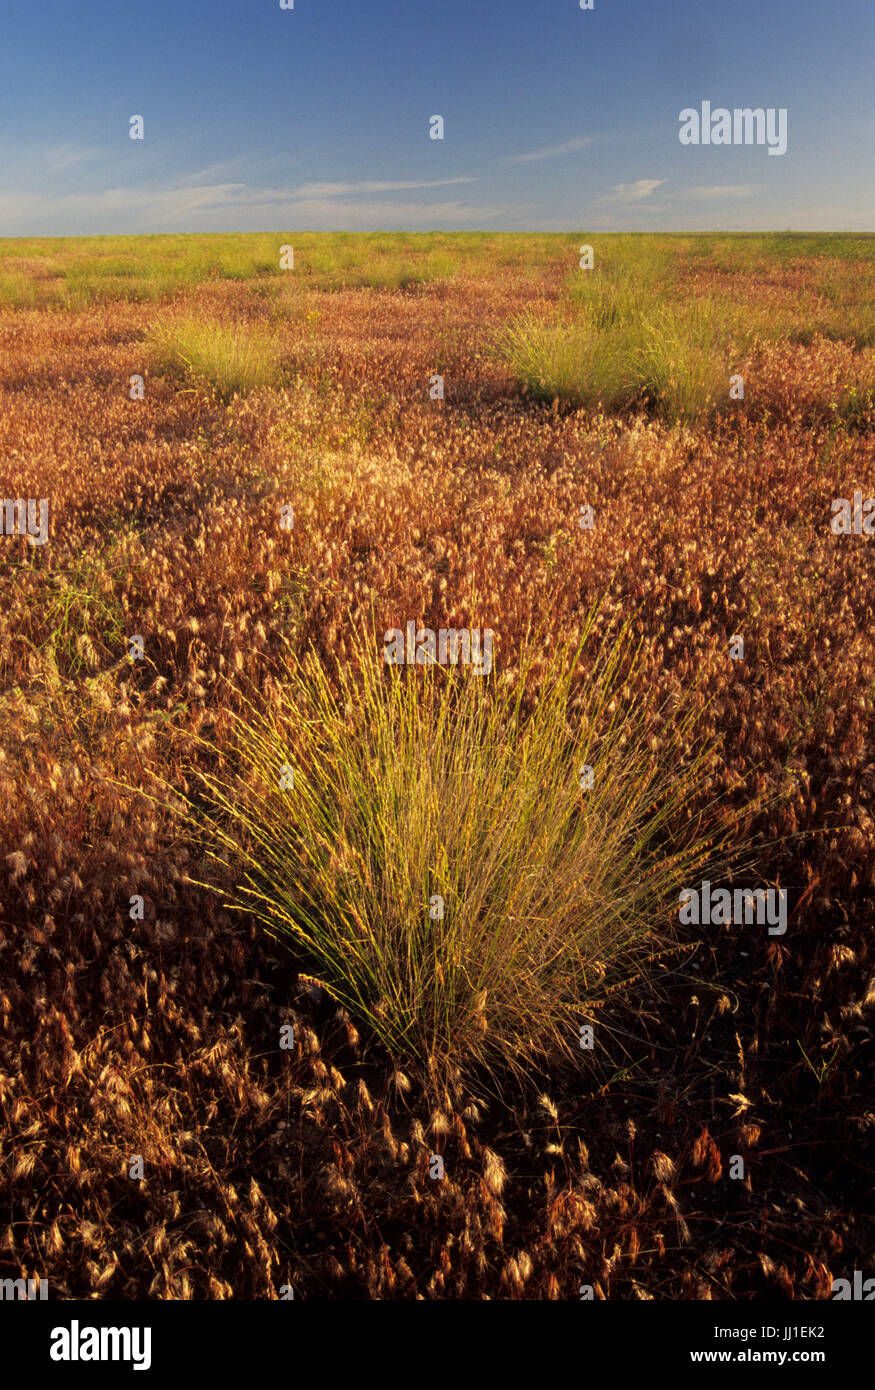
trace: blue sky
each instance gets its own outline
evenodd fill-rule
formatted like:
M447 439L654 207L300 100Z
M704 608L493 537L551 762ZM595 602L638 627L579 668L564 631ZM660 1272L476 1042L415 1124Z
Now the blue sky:
M596 0L590 12L573 0L299 0L287 12L275 0L77 0L5 0L0 9L0 236L139 232L344 229L645 230L875 230L875 5L872 0L658 0ZM787 108L787 153L775 157L761 146L681 146L679 112L705 100L715 106ZM129 139L130 116L144 117L145 140ZM446 138L429 139L429 117L441 114Z

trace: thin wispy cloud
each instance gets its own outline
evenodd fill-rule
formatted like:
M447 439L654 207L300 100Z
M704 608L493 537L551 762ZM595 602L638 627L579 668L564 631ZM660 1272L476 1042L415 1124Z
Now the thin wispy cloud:
M291 195L298 198L323 197L328 198L342 196L434 188L473 183L477 181L474 176L461 176L440 180L374 181L361 181L345 183L313 183L301 185L292 191Z
M43 171L52 176L60 174L71 168L78 167L85 163L99 159L101 151L94 148L63 144L46 150L43 157L42 166Z
M595 143L595 136L582 136L573 138L562 143L545 147L537 150L509 157L508 162L523 163L556 158L576 152Z
M232 174L252 167L252 157L247 155L241 155L212 164L182 177L178 181L181 185L188 186L210 185L216 181L227 177Z
M663 185L667 181L656 179L640 179L631 183L622 183L615 185L611 193L594 200L600 205L609 204L615 204L620 205L639 202L651 196L655 189Z
M3 181L24 176L35 179L56 178L85 164L99 160L102 156L102 151L96 147L66 143L39 145L17 141L0 140L0 177Z
M735 185L700 185L687 190L685 196L697 200L705 200L729 198L746 198L754 196L762 190L762 185L752 184L739 184Z
M477 183L475 176L457 176L444 179L313 182L284 187L254 186L242 181L192 182L194 174L166 184L149 183L76 190L32 186L30 180L11 178L7 167L4 188L0 189L0 235L27 234L34 225L51 225L54 234L78 235L95 225L122 232L133 226L155 229L225 230L230 217L237 230L259 230L275 226L321 229L335 226L350 230L379 228L383 225L436 226L447 224L465 226L468 219L490 225L514 209L509 203L393 200L380 195L435 190ZM236 161L213 166L217 171L231 167ZM55 150L53 157L62 161L65 152ZM69 165L76 162L69 151Z
M53 194L42 191L13 191L0 196L0 235L24 234L25 227L51 219L55 234L75 235L95 223L114 233L135 225L147 230L162 228L199 231L226 230L230 220L237 231L277 228L369 230L401 225L424 229L492 225L518 210L510 202L465 203L459 200L413 202L367 196L386 185L371 180L365 185L303 185L290 189L267 189L232 183L188 187L180 185L142 188L117 187L91 192ZM451 180L414 183L413 188L430 188L457 181ZM348 198L339 191L349 188L354 191Z

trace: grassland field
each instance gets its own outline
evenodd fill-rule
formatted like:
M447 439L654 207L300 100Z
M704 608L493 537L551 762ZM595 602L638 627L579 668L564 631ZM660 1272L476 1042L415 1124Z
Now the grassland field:
M45 1277L61 1298L275 1298L286 1284L302 1299L568 1299L586 1284L596 1299L820 1299L871 1260L875 954L875 554L865 501L875 496L875 235L287 234L32 239L0 241L0 463L4 524L16 499L46 499L49 537L0 534L0 1277ZM382 634L406 626L492 632L494 671L385 668ZM677 889L702 880L786 892L787 928L678 921Z

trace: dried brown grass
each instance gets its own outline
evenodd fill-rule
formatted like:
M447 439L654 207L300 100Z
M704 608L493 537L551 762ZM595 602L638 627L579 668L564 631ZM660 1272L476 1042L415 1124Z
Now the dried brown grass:
M875 491L875 435L837 420L831 404L858 360L840 341L760 349L743 409L717 427L694 430L534 406L480 347L488 333L559 286L511 269L417 294L309 296L305 313L280 331L303 365L295 390L258 392L228 407L148 377L145 402L128 400L128 376L143 369L144 310L120 303L66 315L23 309L0 317L0 442L4 496L50 497L51 543L43 548L2 536L0 812L6 860L0 865L0 1105L2 1109L0 1274L48 1277L53 1296L271 1298L286 1281L304 1298L571 1298L584 1281L601 1297L829 1297L830 1279L867 1260L865 1142L874 1122L864 1083L873 1048L875 575L869 539L830 534L831 498ZM711 929L686 968L618 1003L607 1021L626 1057L583 1093L557 1074L511 1116L479 1096L445 1097L437 1133L420 1094L368 1060L353 1020L309 999L288 964L190 884L201 872L174 813L150 799L158 776L185 789L199 731L222 743L242 691L271 703L287 646L343 661L353 620L371 611L387 627L408 616L436 626L491 626L500 632L507 670L533 617L571 638L600 594L606 631L632 609L639 632L656 640L645 682L665 698L697 676L715 698L700 717L725 754L704 796L773 797L774 810L749 818L763 881L791 885L791 927L781 940ZM92 671L50 629L51 601L83 555L92 556L102 607L79 588L73 610L94 654ZM233 320L254 312L246 285L205 287L192 302ZM146 638L146 661L130 664L104 613ZM806 277L778 264L772 283L808 293ZM445 372L447 400L428 401L428 376ZM293 1054L277 1047L282 1022L299 1028ZM745 661L728 660L729 636L745 635ZM725 1180L734 1153L747 1161L745 1181ZM132 1153L146 1160L142 1184L125 1176ZM283 501L295 505L294 531L277 527ZM579 529L580 506L595 507L596 531ZM130 896L144 895L145 921L129 919ZM428 1178L432 1153L445 1158L446 1179Z

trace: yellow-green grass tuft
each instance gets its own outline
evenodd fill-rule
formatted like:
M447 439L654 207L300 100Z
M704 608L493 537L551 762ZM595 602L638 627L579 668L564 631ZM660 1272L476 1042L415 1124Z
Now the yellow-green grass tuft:
M179 316L154 325L148 336L151 371L178 380L206 382L220 399L227 402L236 394L243 395L256 388L279 386L282 380L280 345L274 334L255 325L230 323L204 318Z
M435 666L386 669L376 637L358 641L356 662L341 666L334 685L316 658L292 670L274 705L236 717L234 771L205 774L200 823L212 838L212 853L239 884L225 902L252 914L274 937L288 939L302 967L373 1033L395 1063L427 1080L476 1070L482 1078L522 1077L545 1060L581 1059L579 1028L602 999L668 939L679 890L716 859L717 837L704 838L689 811L701 791L708 750L695 749L693 708L656 709L635 684L641 661L627 630L582 668L592 618L581 646L562 644L548 663L536 701L525 703L531 670L544 659L532 645L509 680L484 678L468 670ZM580 788L582 766L593 767L592 789Z

